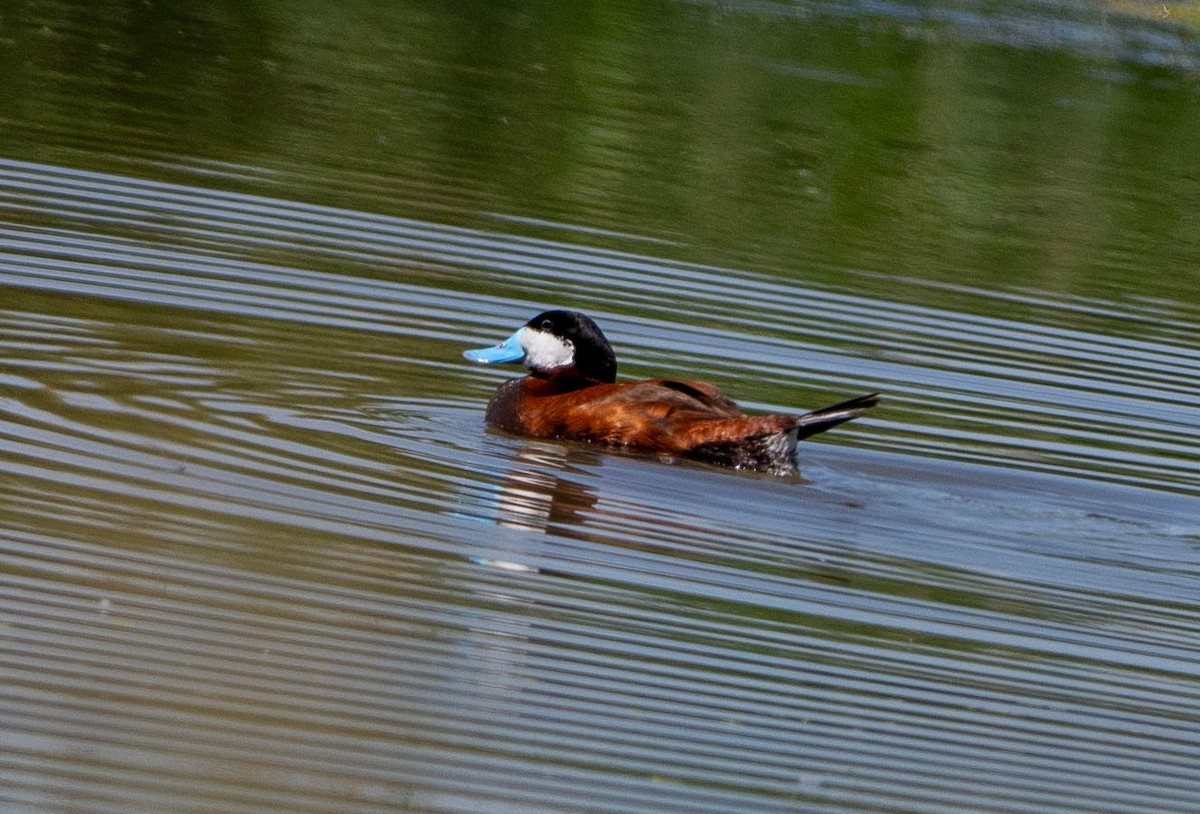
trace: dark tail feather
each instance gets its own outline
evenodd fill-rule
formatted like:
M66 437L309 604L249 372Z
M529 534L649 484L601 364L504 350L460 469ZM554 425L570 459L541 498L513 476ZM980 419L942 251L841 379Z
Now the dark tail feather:
M797 428L797 438L802 439L825 431L835 426L858 416L878 403L879 393L872 393L807 413L798 419Z

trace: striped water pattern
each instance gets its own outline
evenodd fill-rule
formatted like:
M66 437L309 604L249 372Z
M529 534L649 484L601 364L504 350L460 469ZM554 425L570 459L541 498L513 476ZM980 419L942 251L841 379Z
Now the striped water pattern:
M273 198L270 183L238 193L189 184L0 160L0 531L0 741L0 802L10 811L1147 811L1194 811L1200 804L1200 557L1196 314L1177 304L1050 299L1033 292L956 289L957 311L923 297L920 282L888 281L895 298L807 285L780 274L671 260L669 245L500 217L468 227L369 214ZM505 373L466 366L460 349L497 340L542 306L563 304L592 312L616 344L625 373L711 378L758 410L804 407L877 388L886 394L878 413L803 447L802 479L784 480L498 435L482 428L482 402Z

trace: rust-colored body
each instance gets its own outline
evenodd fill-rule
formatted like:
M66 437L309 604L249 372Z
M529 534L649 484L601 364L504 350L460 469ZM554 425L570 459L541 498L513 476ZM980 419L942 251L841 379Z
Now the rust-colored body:
M485 418L500 429L532 437L582 440L681 455L706 444L723 443L784 431L797 427L798 417L777 415L748 416L711 384L660 379L621 383L592 383L576 380L529 376L504 383L490 401Z
M601 383L573 378L548 378L531 375L504 383L489 402L485 420L500 429L529 437L579 440L707 461L741 468L762 469L785 475L795 471L794 454L796 441L852 418L876 403L874 394L800 416L776 415L748 416L710 383L658 379L619 383Z

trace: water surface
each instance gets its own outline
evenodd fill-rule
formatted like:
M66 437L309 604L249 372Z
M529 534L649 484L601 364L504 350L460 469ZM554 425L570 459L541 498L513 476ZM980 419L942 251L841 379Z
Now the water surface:
M529 5L367 11L318 4L302 20L265 5L222 14L101 2L84 18L65 5L8 13L0 82L14 103L0 126L0 799L10 811L1189 812L1200 806L1200 507L1197 169L1187 141L1200 123L1190 5L1170 6L1168 19L1100 6L674 4L586 15ZM495 341L550 304L588 310L616 344L623 373L711 379L753 410L807 409L878 388L886 400L872 415L802 445L801 477L782 479L493 433L482 426L483 403L508 373L464 364L461 349Z

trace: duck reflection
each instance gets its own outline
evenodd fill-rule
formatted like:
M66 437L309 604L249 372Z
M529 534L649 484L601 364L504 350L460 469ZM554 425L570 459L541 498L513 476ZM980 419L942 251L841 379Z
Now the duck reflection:
M563 476L564 472L582 467L598 466L601 459L597 453L559 443L524 442L515 452L512 463L499 489L494 507L494 522L503 527L545 533L551 531L569 536L578 536L578 530L597 502L592 491L577 481Z

